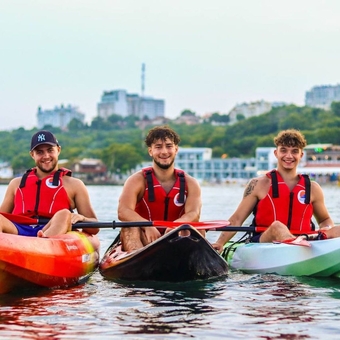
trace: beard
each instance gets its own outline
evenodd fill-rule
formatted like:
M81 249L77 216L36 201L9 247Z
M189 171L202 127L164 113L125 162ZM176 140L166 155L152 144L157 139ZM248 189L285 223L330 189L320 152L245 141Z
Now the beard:
M166 164L163 164L159 162L154 159L153 158L154 163L160 168L166 170L170 168L174 163L174 158L170 163Z
M36 164L37 167L41 172L46 173L50 173L56 169L57 164L58 163L53 161L50 166L50 168L46 169L48 168L45 168L39 164Z

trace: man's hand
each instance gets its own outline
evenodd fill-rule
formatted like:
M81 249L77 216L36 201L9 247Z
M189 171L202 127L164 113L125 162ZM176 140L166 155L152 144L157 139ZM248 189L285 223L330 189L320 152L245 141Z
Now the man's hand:
M218 243L214 243L212 244L211 244L214 249L219 253L222 253L224 246Z
M143 227L141 228L144 234L144 236L148 242L149 243L150 243L158 239L161 235L157 228L153 227Z

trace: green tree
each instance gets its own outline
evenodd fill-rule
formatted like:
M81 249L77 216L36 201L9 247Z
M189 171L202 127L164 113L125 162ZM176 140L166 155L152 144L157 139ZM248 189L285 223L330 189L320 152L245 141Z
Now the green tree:
M230 119L229 115L223 114L225 115L222 115L216 112L217 113L213 113L209 119L209 122L225 123L229 123Z
M186 109L182 111L180 115L181 116L195 116L196 114L195 112L188 109Z
M104 149L102 153L102 160L107 166L109 171L113 173L119 172L121 173L125 173L131 169L136 167L140 163L142 162L143 158L140 154L136 149L136 148L129 144L117 144L115 143Z
M237 114L236 117L237 121L240 121L245 120L245 116L242 114Z
M101 117L100 116L97 116L92 120L91 124L91 128L93 129L100 130L106 130L108 125L106 121Z
M331 104L331 109L335 116L340 117L340 101L335 102L334 100Z
M69 131L76 131L83 130L86 126L85 124L78 119L74 118L69 122L69 123L67 127Z

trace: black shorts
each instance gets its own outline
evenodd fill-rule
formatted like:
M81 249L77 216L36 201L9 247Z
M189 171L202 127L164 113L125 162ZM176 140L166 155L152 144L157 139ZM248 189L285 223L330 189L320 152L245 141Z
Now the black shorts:
M262 234L260 233L255 233L257 234L253 234L248 240L249 243L258 243L260 242L260 238Z

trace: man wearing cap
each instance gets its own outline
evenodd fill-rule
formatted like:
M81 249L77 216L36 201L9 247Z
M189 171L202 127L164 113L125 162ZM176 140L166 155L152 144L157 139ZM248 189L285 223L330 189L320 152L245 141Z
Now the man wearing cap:
M0 208L0 213L10 213L14 215L22 215L34 218L49 218L48 224L42 225L28 225L12 222L11 220L0 214L0 232L31 236L47 237L62 234L72 229L72 224L79 222L96 222L97 218L91 205L88 192L84 184L81 180L71 177L71 171L64 168L58 169L58 158L61 151L61 147L53 133L46 130L41 130L34 134L31 141L31 145L30 154L34 161L36 166L28 171L21 177L12 179L9 184L3 201ZM93 234L98 233L99 228L87 228L86 232ZM72 212L76 209L77 213Z

